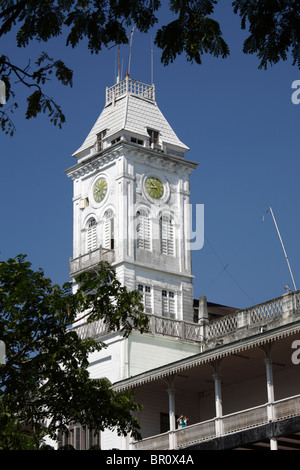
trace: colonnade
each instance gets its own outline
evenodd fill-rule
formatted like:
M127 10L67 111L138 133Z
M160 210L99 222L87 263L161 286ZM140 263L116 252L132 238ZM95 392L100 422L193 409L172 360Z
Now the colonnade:
M214 381L215 407L215 425L216 437L221 437L223 433L222 419L223 415L222 392L221 375L221 364L224 359L219 359L209 364L212 368L212 374ZM268 422L272 422L274 419L274 410L273 406L274 402L274 389L273 370L271 353L272 343L269 343L261 347L264 353L264 359L266 370L267 405ZM165 379L168 385L167 391L169 402L169 447L171 450L176 448L176 436L174 431L176 430L175 405L175 401L176 387L175 389L176 374L173 374ZM270 437L270 450L278 450L277 439L276 437Z

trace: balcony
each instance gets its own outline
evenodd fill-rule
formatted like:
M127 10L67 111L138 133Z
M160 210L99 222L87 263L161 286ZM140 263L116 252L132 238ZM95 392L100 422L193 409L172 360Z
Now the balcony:
M83 272L88 270L95 269L101 261L105 261L109 263L113 263L115 259L115 254L114 250L106 249L100 247L85 254L81 255L78 257L70 260L69 269L70 277L74 278Z
M290 293L269 301L202 324L194 324L156 317L150 317L150 328L153 335L165 335L181 340L198 342L200 352L192 355L143 372L114 383L113 387L117 392L134 388L136 400L145 406L139 417L142 427L143 441L131 443L133 450L208 449L213 450L238 447L238 442L242 443L241 447L254 446L270 446L272 450L286 439L296 440L294 433L300 434L300 427L299 362L292 359L293 352L299 341L300 323L300 291ZM189 425L183 429L176 429L176 418L183 410L189 418ZM161 424L159 414L169 415L169 432L157 434ZM162 394L164 389L168 397L169 406ZM156 430L151 437L149 429ZM286 438L287 433L293 436Z
M207 421L194 424L185 428L146 438L139 442L133 442L131 446L133 450L159 450L182 449L216 438L255 428L272 423L277 423L285 419L295 417L300 415L300 395L295 396L276 401L272 405L266 404L227 415L220 418L215 418ZM273 418L270 421L270 405Z
M126 77L121 81L117 83L111 87L106 89L106 105L123 96L127 94L132 94L144 99L146 99L155 102L155 92L154 85L150 85L131 79L127 74Z
M149 333L155 335L171 337L184 341L198 342L202 352L213 349L218 346L237 340L248 338L252 335L259 334L293 322L294 318L293 314L300 309L300 291L296 291L258 305L238 311L234 313L203 324L182 321L154 315L149 315ZM103 259L104 261L113 262L115 253L111 250L102 250L102 256L100 250L96 250L71 261L70 271L77 274L90 267L94 267ZM78 331L81 337L91 337L104 335L108 332L99 324L88 323Z

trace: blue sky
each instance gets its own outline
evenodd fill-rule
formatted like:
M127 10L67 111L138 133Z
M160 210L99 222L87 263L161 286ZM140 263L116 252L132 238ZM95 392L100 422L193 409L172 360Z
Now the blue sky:
M205 244L201 250L193 252L194 296L205 295L209 301L242 308L282 295L286 284L293 288L291 277L271 214L265 211L272 206L298 289L300 285L299 161L300 107L291 102L293 80L300 80L300 72L287 61L265 70L258 70L258 59L242 54L242 43L247 34L240 30L240 19L233 14L229 3L217 8L215 18L220 20L224 37L231 49L231 56L226 60L205 56L202 65L188 63L183 55L166 68L160 64L160 51L154 47L154 62L153 73L158 105L178 136L190 149L186 157L200 164L191 179L191 199L193 204L205 204ZM74 88L67 88L53 81L47 85L47 94L60 104L68 120L61 130L53 126L45 116L26 121L23 116L25 93L18 84L16 90L21 106L13 117L17 130L14 138L1 134L0 206L1 210L0 252L3 260L21 253L27 254L34 268L41 267L54 282L61 284L68 280L69 259L72 255L72 184L63 171L76 163L72 154L82 143L104 106L105 87L115 84L117 49L104 50L98 55L91 55L84 43L74 50L65 47L61 37L46 44L33 44L30 48L22 50L15 48L12 34L2 45L2 51L20 64L27 65L30 56L33 61L43 50L55 58L61 58L74 72ZM134 31L131 64L131 78L150 84L151 76L151 45L155 32L144 35ZM121 62L123 73L127 70L129 46L121 46ZM162 10L160 17L162 23L168 20L166 11Z

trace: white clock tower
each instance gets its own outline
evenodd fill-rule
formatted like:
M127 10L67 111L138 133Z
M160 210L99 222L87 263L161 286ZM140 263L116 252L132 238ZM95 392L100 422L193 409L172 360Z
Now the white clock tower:
M184 322L193 322L193 292L190 243L191 226L190 213L190 174L198 165L184 157L188 148L178 138L157 106L154 87L134 80L127 75L124 79L106 90L106 100L104 108L82 145L73 155L78 161L65 172L72 179L74 187L73 208L74 214L73 243L73 257L70 261L70 274L73 278L82 271L96 268L101 259L112 264L121 283L131 290L136 289L141 292L146 313L163 321ZM180 341L176 338L146 334L141 335L136 332L125 340L118 332L101 338L109 347L92 356L90 362L90 373L92 377L107 377L114 382L163 364L198 352L198 343ZM106 446L120 446L109 441Z
M190 199L189 184L190 174L198 164L185 159L184 155L188 148L178 138L160 111L155 100L154 87L132 80L127 75L124 80L107 89L105 107L82 145L73 155L78 163L66 172L74 180L74 236L73 259L71 263L71 275L95 266L101 258L110 261L115 268L118 278L128 289L139 289L143 296L146 313L182 320L192 321L193 311L193 297L190 242Z

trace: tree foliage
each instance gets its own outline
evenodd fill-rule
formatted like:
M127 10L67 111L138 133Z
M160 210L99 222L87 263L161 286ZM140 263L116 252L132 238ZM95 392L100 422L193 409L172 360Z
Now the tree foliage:
M248 24L250 34L244 43L243 51L247 54L256 54L260 61L259 68L267 69L268 65L273 65L282 60L287 60L290 52L292 59L292 63L300 68L300 0L254 0L250 1L240 0L233 1L234 12L240 15L242 29L246 29Z
M132 411L140 409L130 393L118 394L112 390L110 382L106 379L92 380L87 370L89 353L102 349L106 345L90 338L82 339L78 336L75 329L67 328L83 319L88 322L101 320L105 322L109 331L121 331L127 337L134 327L144 332L148 325L148 318L143 312L143 308L138 291L130 292L119 284L112 269L107 263L100 263L98 273L86 273L80 276L80 288L73 295L70 282L61 287L53 284L44 274L42 270L34 271L24 255L0 263L0 337L6 344L6 364L0 367L0 448L35 446L44 433L55 436L59 430L65 431L70 423L75 422L97 431L109 428L125 434L131 432L137 439L139 435L139 423L132 415ZM21 431L24 426L35 429L34 434Z
M14 31L17 47L27 47L32 41L45 42L52 38L60 36L66 37L66 46L76 47L83 39L87 40L88 48L91 53L99 53L101 49L114 43L119 44L127 44L129 28L136 27L139 31L146 33L157 24L161 4L159 0L0 0L0 38ZM247 54L256 54L259 60L259 68L265 68L291 56L293 65L300 67L300 0L234 0L232 4L234 13L240 16L242 29L248 29L250 34L244 42L243 51ZM177 56L184 53L188 61L202 64L202 56L207 53L217 57L227 58L230 52L229 46L223 38L220 24L212 17L219 0L169 0L169 8L175 19L156 30L155 44L162 50L161 62L166 65L175 60ZM65 117L61 109L52 98L45 94L43 86L53 73L61 84L72 86L72 72L60 59L52 59L44 52L33 64L19 65L5 55L0 56L0 78L6 83L8 107L4 108L0 102L0 117L2 131L13 135L15 130L11 115L18 105L12 85L15 78L29 89L25 118L35 117L41 113L46 113L54 124L60 126L65 122Z

